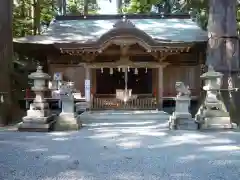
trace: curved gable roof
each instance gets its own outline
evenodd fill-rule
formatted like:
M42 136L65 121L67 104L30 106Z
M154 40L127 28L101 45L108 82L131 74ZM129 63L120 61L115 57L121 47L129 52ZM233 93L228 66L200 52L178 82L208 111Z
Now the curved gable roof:
M122 27L115 27L120 20L118 19L102 19L69 20L70 19L65 20L56 20L51 23L47 31L42 35L34 36L30 36L22 38L15 39L14 42L25 43L51 44L58 43L84 43L95 42L108 35L113 34L124 32L127 33L134 34L131 29L131 27L126 28ZM139 35L150 40L150 38L156 41L185 42L202 42L207 40L207 32L202 30L197 24L190 19L164 18L158 18L136 19L133 18L128 20L137 34L139 37Z

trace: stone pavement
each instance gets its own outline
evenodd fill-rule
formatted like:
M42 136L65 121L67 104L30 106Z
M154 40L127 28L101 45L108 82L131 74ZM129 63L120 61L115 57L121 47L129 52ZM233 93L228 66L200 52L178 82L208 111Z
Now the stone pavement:
M98 120L94 122L89 122L82 130L75 132L30 133L22 132L15 132L10 130L0 131L0 179L3 180L126 180L222 180L240 180L240 133L231 131L213 132L181 131L169 131L166 127L167 123L164 119L148 118L133 118L127 119L127 115L118 115L123 117L114 121L107 115L94 114L98 116Z

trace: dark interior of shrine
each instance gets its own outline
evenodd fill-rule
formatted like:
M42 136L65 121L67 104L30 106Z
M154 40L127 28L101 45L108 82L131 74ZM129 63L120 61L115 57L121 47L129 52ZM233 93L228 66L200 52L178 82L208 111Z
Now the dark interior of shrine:
M113 69L113 73L111 75L110 73L110 69L108 68L104 68L103 71L101 69L97 69L96 72L96 94L109 95L114 94L116 93L116 89L124 89L125 87L125 79L124 72L120 71L116 68ZM128 72L128 81L127 85L128 89L132 89L132 94L152 94L152 71L151 69L139 68L136 70L139 72L135 73L135 68L130 68Z

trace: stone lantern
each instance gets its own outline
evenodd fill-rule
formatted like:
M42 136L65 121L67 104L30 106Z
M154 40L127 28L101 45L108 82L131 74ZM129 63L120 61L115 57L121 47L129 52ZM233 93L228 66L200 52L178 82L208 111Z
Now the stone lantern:
M230 129L236 126L236 124L231 123L231 121L229 113L226 108L222 100L220 92L222 83L222 80L223 74L219 72L214 71L213 67L209 65L208 72L205 73L201 75L201 77L204 81L204 85L203 90L207 91L206 92L206 96L204 101L200 107L195 117L195 120L198 124L198 128L201 129Z
M22 131L48 131L52 129L53 127L54 121L55 123L54 118L49 108L49 104L46 101L44 97L45 92L48 91L47 84L47 83L50 78L50 76L42 71L42 66L38 66L36 72L32 73L27 77L32 80L33 80L34 84L32 88L31 88L34 93L35 93L35 97L32 104L31 103L30 108L27 112L27 116L23 117L23 121L19 126L19 130Z

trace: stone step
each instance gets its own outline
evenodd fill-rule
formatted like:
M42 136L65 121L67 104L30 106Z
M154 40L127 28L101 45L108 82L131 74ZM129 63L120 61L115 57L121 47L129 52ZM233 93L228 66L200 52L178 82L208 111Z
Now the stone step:
M102 122L116 122L139 121L160 121L167 122L169 118L170 115L162 111L102 111L96 112L85 112L78 117L84 124Z

